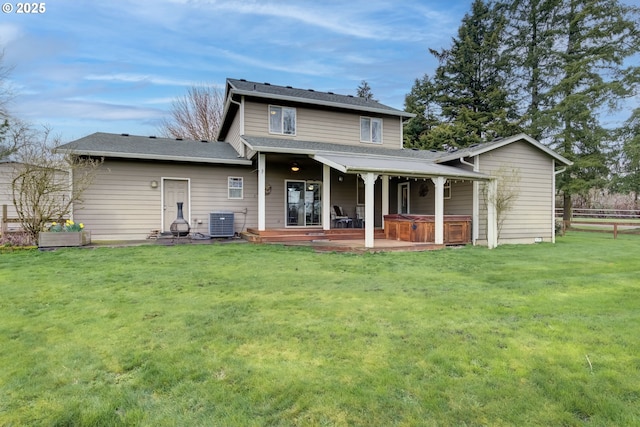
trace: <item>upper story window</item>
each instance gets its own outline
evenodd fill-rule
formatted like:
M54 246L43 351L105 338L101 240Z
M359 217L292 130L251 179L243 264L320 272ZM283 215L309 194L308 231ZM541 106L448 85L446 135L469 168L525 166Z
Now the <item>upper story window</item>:
M274 134L295 135L296 133L296 108L275 106L269 105L269 132Z
M228 177L228 199L243 199L243 177Z
M361 117L360 120L360 135L361 142L382 143L382 119L378 118L365 117Z

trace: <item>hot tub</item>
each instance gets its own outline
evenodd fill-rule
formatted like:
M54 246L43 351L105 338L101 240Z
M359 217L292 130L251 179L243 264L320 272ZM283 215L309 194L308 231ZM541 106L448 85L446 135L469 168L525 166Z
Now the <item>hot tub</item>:
M384 216L384 223L385 235L387 239L414 242L419 242L430 243L435 242L435 215L392 214ZM444 215L444 244L465 244L471 242L471 217L464 215Z

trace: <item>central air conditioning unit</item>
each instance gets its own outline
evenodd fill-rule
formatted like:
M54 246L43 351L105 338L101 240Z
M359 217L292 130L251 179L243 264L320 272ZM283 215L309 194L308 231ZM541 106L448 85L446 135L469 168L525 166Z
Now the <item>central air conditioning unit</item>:
M209 235L212 237L233 237L235 233L234 232L234 212L211 212L209 215Z

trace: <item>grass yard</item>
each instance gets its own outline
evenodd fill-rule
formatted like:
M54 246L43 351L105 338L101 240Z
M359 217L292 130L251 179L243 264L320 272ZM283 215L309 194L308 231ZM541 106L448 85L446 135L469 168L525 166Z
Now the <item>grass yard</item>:
M591 233L570 233L553 244L503 246L493 250L469 247L422 253L318 254L307 249L243 244L163 246L60 250L51 252L23 251L0 255L0 426L89 426L412 426L475 425L640 426L640 236Z

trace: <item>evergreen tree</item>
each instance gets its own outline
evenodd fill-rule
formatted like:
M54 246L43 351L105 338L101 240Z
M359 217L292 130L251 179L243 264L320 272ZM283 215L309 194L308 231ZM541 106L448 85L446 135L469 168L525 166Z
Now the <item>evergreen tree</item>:
M550 125L546 112L551 108L552 100L548 94L560 71L552 49L559 35L557 13L563 0L511 0L497 5L497 9L506 15L506 28L503 40L505 62L509 71L507 81L511 98L518 109L519 121L524 132L538 140L544 139L548 132Z
M554 54L561 71L559 79L549 90L548 94L554 102L548 112L551 130L551 146L574 163L564 174L559 175L558 183L564 197L564 217L569 220L571 213L571 195L587 193L592 188L601 188L608 178L610 162L612 155L612 132L601 124L599 114L618 107L620 100L631 95L638 84L638 67L625 67L625 59L639 51L639 31L637 17L632 9L619 4L616 0L564 0L558 10L557 36L554 41Z
M623 127L620 131L620 138L622 145L619 158L617 164L617 170L612 183L612 189L617 192L628 194L633 194L636 208L638 207L638 200L640 196L640 108L636 108L631 116L625 123Z
M462 139L447 141L449 145L462 147L503 136L508 136L514 132L512 108L508 100L508 93L505 78L503 57L501 53L501 39L505 25L505 18L495 8L481 0L474 0L471 12L465 16L450 49L438 51L430 50L440 62L436 72L435 81L438 94L437 101L441 107L447 130L444 134L450 133L451 127L458 128L451 134L462 135Z
M363 98L367 100L377 101L377 99L374 99L374 94L373 96L372 90L368 83L364 80L362 80L360 85L358 86L357 91L357 96Z
M416 117L410 119L406 124L404 128L404 146L408 148L437 149L442 149L442 146L436 141L431 141L430 132L440 124L439 115L439 108L436 102L436 93L434 81L431 77L425 74L421 79L416 79L410 93L405 96L405 111L416 114Z

